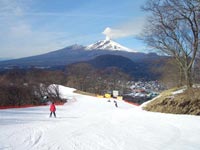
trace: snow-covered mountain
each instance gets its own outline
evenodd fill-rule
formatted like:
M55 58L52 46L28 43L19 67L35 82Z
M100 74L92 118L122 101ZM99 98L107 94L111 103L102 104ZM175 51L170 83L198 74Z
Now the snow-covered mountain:
M153 61L160 58L157 54L153 53L145 54L147 53L136 52L109 39L105 39L105 40L97 42L88 46L86 46L75 44L58 50L52 51L51 52L39 55L27 57L16 59L8 60L4 61L0 61L0 70L2 70L18 66L20 68L30 68L30 66L40 67L47 68L52 68L60 66L65 66L73 63L87 61L94 59L99 56L104 55L116 55L125 57L132 60L132 61L137 62L140 64L146 60L151 61ZM145 65L140 65L143 66L147 66Z
M121 45L118 43L114 41L109 39L104 39L106 40L99 41L86 47L85 49L88 50L100 49L107 50L112 50L116 51L117 50L131 52L137 52L131 49Z

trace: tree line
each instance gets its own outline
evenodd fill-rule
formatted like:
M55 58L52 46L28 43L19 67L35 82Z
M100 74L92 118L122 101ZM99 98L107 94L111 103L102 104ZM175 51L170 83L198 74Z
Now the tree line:
M76 63L78 64L73 64L66 67L65 71L57 70L46 70L31 68L33 69L25 70L16 68L8 71L5 73L1 73L0 78L0 106L20 106L28 104L36 105L44 103L45 101L44 97L48 97L51 101L64 101L60 96L58 85L62 85L70 87L75 88L82 91L87 92L98 94L103 94L114 89L116 90L120 90L120 92L126 92L127 88L126 83L130 80L130 76L124 73L118 69L114 67L109 68L101 70L95 69L91 65L84 63Z
M14 69L0 75L0 106L20 106L29 104L36 105L42 104L44 101L44 97L48 97L52 100L57 100L62 101L59 94L58 88L56 85L48 86L55 82L57 84L61 83L62 81L62 73L60 72L56 72L46 71L35 69L27 71L28 70Z
M110 93L114 90L118 90L120 95L126 94L131 92L130 89L129 81L133 81L135 77L132 77L128 74L122 71L116 67L107 67L103 69L98 69L87 63L76 63L66 66L65 70L48 70L32 68L28 70L25 70L16 68L5 72L0 74L0 106L20 106L28 104L37 105L41 104L46 102L45 96L46 97L53 101L67 101L61 98L59 90L58 85L63 85L69 87L74 88L81 91L90 93L103 95L110 92ZM157 80L164 84L168 88L179 85L179 74L177 74L179 68L174 64L172 57L167 59L159 59L152 64L151 68L151 72L158 75ZM195 75L195 81L198 82L200 81L199 76L200 68L197 64Z

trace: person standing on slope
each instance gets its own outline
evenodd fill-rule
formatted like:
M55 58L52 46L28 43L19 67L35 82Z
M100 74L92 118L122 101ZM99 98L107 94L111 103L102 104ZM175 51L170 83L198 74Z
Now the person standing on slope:
M115 107L118 107L117 101L115 99L114 101Z
M53 116L52 115L53 112L55 119L56 117L56 112L55 114L56 108L54 102L52 102L52 104L50 106L50 116L49 117Z

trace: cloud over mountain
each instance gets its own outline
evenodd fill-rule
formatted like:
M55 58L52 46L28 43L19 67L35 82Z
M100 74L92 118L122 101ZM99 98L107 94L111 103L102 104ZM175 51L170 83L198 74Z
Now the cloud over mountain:
M106 27L102 33L103 34L105 35L107 39L114 39L126 37L131 36L138 36L141 32L143 30L143 26L145 22L145 18L141 18L128 22L126 22L117 27Z

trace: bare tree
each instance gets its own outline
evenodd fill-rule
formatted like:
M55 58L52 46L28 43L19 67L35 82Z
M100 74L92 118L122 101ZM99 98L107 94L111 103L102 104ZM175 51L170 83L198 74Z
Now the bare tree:
M99 89L105 93L106 92L110 92L114 90L118 90L121 94L125 92L127 88L126 85L126 83L130 80L130 76L123 72L119 69L115 67L109 67L107 68L103 70L102 69L101 82L102 83L99 87Z
M180 69L176 63L174 59L168 58L170 59L165 60L164 65L155 71L157 71L161 73L161 75L159 81L163 83L164 83L164 84L167 88L176 87L174 86L179 87L183 85L184 85L183 79L182 74L183 76L182 70L180 70Z
M58 84L63 84L64 80L64 73L60 71L56 71L40 70L35 69L28 72L27 79L28 85L31 86L34 91L35 95L43 101L45 101L44 98L45 97L47 96L48 97L52 100L55 101L60 101L63 99L60 97L60 93Z
M68 82L67 84L68 86L76 88L83 91L86 91L91 84L94 84L91 82L93 82L91 78L91 76L92 76L94 72L94 68L90 65L86 63L76 63L78 64L73 64L68 66L67 69L67 78Z
M197 52L199 51L199 47L200 39L199 41L200 27L200 0L148 0L145 6L144 5L144 10L153 14L149 18L144 35L144 40L149 46L175 58L176 63L183 73L185 82L187 87L191 87L193 83L193 67Z
M97 94L103 94L108 91L117 90L125 91L125 84L130 78L127 74L123 73L120 69L113 67L108 68L104 69L94 69L90 64L84 63L76 63L78 64L73 64L68 66L67 69L67 86L76 88L76 89Z

